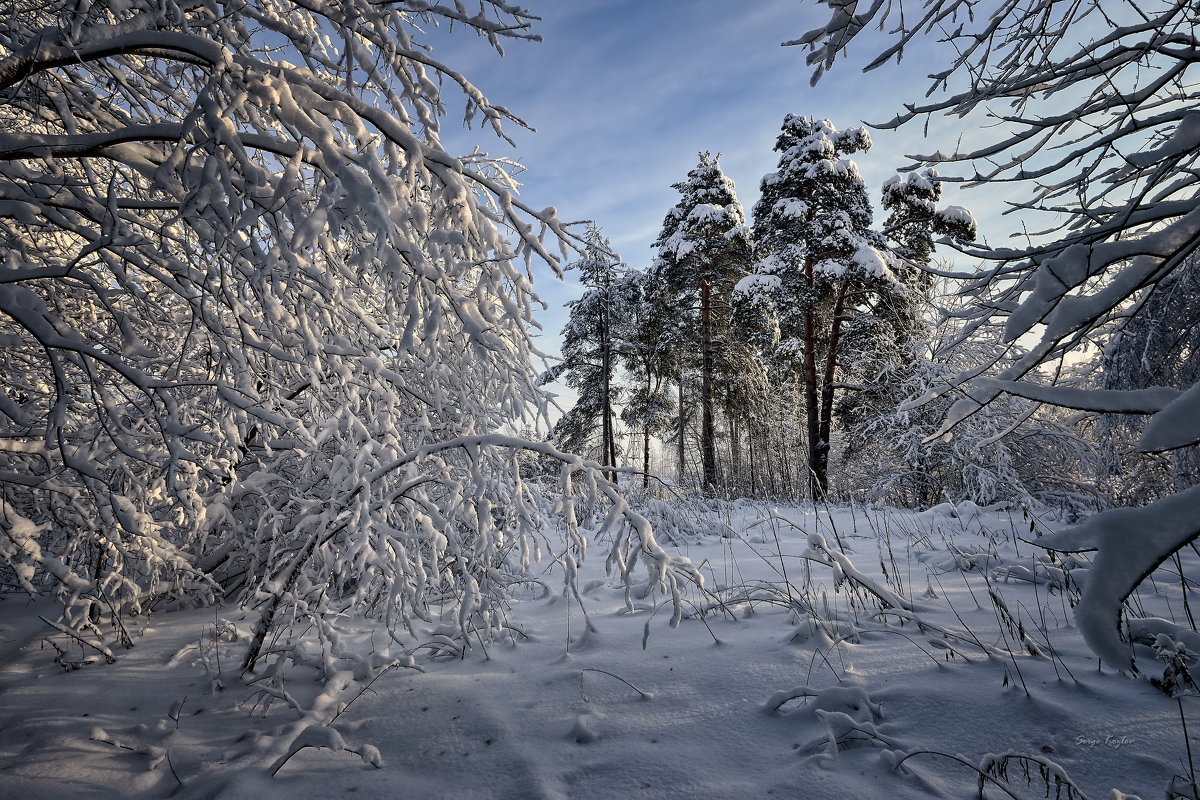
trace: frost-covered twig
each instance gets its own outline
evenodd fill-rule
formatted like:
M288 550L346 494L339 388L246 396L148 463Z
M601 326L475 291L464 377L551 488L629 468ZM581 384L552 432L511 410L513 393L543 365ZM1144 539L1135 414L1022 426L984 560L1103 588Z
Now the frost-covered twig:
M483 450L531 451L560 462L560 488L562 495L556 506L566 525L569 547L581 547L572 494L575 473L582 475L589 490L603 499L610 505L601 527L614 533L607 564L617 566L628 590L632 580L632 570L640 559L646 564L651 583L669 590L673 609L672 626L677 625L682 617L681 581L690 581L703 586L703 577L688 560L670 556L658 543L649 522L633 509L621 493L603 477L604 466L557 450L548 444L500 434L461 437L420 447L381 466L364 476L356 489L327 514L329 518L342 520L328 532L311 534L308 542L277 575L272 583L275 587L256 627L243 663L243 672L250 672L257 662L267 635L272 629L287 598L294 597L294 589L311 558L344 531L352 518L350 513L362 495L391 475L446 451L459 450L471 457Z
M1007 779L1007 767L1010 762L1015 761L1025 766L1025 779L1029 781L1028 763L1036 765L1048 791L1053 787L1057 794L1066 789L1068 799L1087 800L1086 794L1073 782L1062 767L1049 759L1041 756L1012 753L997 755L989 754L983 757L978 766L962 756L928 750L918 750L906 753L893 764L892 769L898 771L906 761L913 757L927 755L936 756L954 761L977 773L979 784L979 796L983 797L985 783L989 782L1015 800L1021 800L1007 786L1003 781Z

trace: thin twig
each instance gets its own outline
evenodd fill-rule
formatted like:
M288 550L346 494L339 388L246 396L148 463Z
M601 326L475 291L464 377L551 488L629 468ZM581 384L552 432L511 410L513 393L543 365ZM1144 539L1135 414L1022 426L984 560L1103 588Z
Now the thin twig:
M582 668L580 676L580 690L581 698L586 702L590 702L584 691L583 673L588 672L594 672L609 676L625 684L638 693L643 700L650 700L654 698L653 693L647 692L641 689L620 676L608 671L596 668Z

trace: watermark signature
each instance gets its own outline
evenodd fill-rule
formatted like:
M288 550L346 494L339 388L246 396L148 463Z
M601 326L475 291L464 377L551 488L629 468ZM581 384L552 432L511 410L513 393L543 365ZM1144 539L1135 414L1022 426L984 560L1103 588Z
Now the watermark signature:
M1124 735L1107 735L1101 738L1080 735L1075 737L1076 744L1088 748L1104 747L1112 749L1118 749L1135 744L1136 740Z

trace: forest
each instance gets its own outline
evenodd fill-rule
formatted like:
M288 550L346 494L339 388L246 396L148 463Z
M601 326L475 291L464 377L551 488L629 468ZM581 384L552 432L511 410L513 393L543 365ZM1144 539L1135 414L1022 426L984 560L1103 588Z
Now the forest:
M1198 9L1187 0L935 0L908 8L882 0L795 2L810 28L778 33L795 67L819 87L863 54L868 75L887 75L907 52L945 61L882 122L841 127L836 106L783 116L748 214L717 153L705 150L675 185L646 264L625 265L604 219L582 221L526 198L508 147L530 125L440 54L467 37L498 53L539 45L544 15L501 0L15 0L0 33L0 797L272 797L306 793L390 797L1025 797L1200 798L1193 748L1200 638L1191 605L1200 573L1200 117ZM961 131L872 188L859 170L880 138L936 119L961 120ZM537 269L578 283L557 356L542 354ZM464 100L464 119L500 152L452 153L448 106ZM968 205L1003 190L1009 214L983 216ZM546 387L568 386L564 409Z

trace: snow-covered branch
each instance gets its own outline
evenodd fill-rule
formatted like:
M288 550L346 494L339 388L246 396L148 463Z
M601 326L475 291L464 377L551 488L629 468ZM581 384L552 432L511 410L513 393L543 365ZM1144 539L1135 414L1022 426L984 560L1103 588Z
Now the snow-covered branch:
M422 27L440 22L475 31L491 41L531 38L532 15L507 3L484 1L474 13L457 4L253 0L194 4L143 0L86 6L65 0L24 6L0 34L0 403L0 542L0 573L21 576L20 586L59 595L67 627L98 634L97 621L160 604L210 600L218 593L249 603L284 602L293 613L319 620L336 599L402 630L435 599L456 607L465 630L494 630L507 581L538 555L542 501L497 433L530 425L545 412L532 368L532 288L519 259L537 255L555 269L576 244L552 209L533 209L514 196L513 163L477 152L459 159L439 144L442 78L466 92L469 112L482 115L496 133L520 119L492 103L462 74L436 60L422 41ZM285 599L274 590L279 580L292 585Z
M986 15L976 15L971 0L932 0L912 25L899 5L874 3L859 12L859 4L828 0L830 22L791 43L809 47L816 80L867 26L894 22L893 41L867 68L877 68L928 33L945 33L947 67L934 75L928 101L910 104L881 128L896 128L931 114L955 115L993 131L989 140L973 136L953 152L917 156L918 163L948 165L949 178L978 186L1005 181L1025 185L1028 196L1013 207L1028 217L1040 214L1051 221L1026 246L978 252L995 263L962 290L976 303L965 315L964 337L1001 328L1013 357L992 359L952 383L965 396L952 405L934 438L947 435L1006 393L1045 403L1109 414L1148 416L1136 447L1144 451L1194 450L1200 438L1200 389L1187 363L1193 359L1188 308L1195 302L1194 277L1200 258L1200 113L1196 112L1200 10L1192 0L1153 0L1137 3L1002 0ZM1189 525L1165 524L1196 503L1193 489L1144 508L1110 512L1080 530L1097 530L1098 561L1111 576L1089 586L1079 610L1094 649L1116 667L1128 664L1116 626L1122 600L1160 561L1195 538ZM1196 472L1179 471L1176 491L1197 481ZM1099 368L1078 368L1088 358Z

